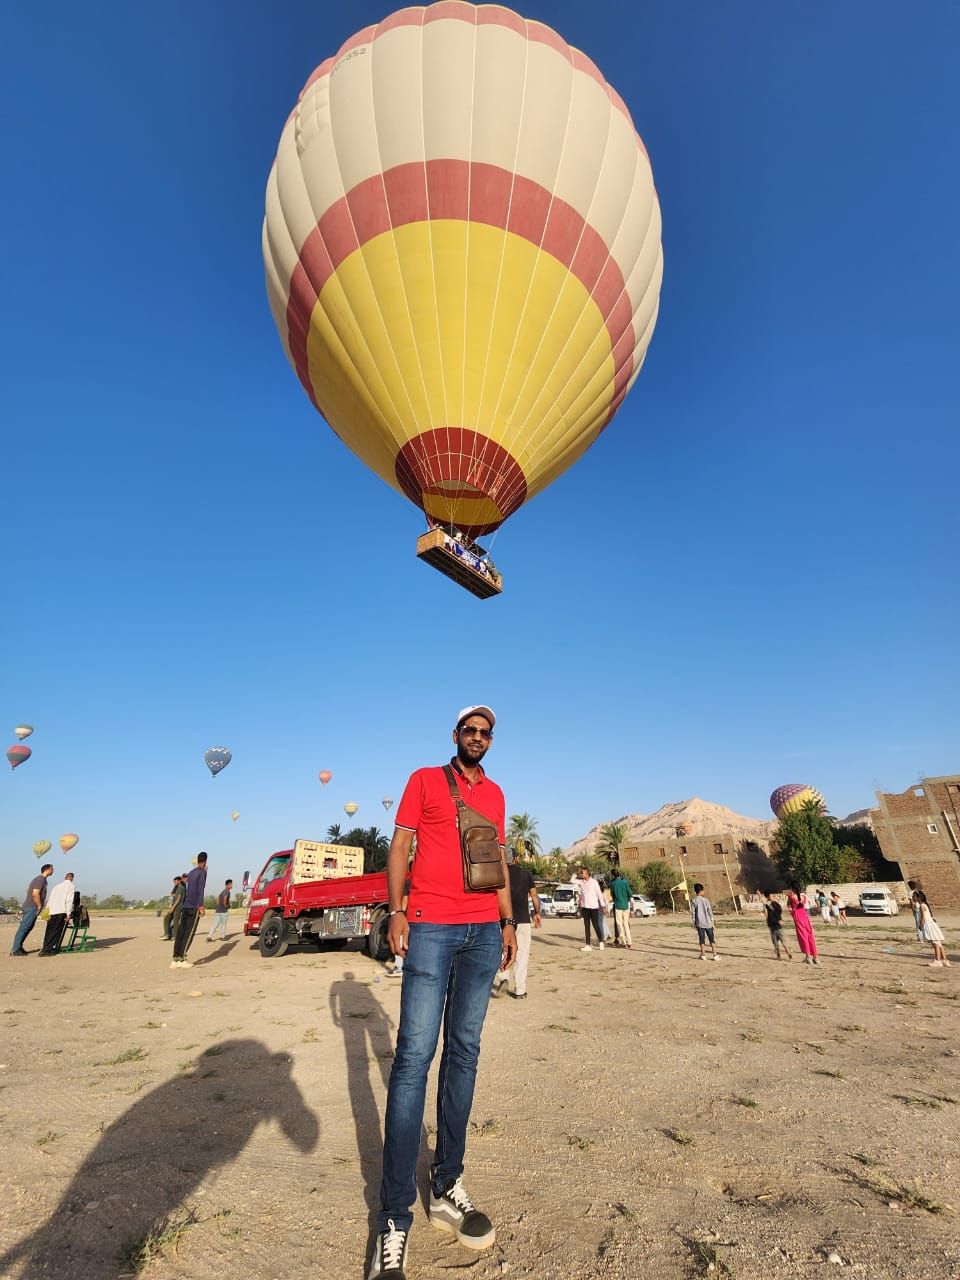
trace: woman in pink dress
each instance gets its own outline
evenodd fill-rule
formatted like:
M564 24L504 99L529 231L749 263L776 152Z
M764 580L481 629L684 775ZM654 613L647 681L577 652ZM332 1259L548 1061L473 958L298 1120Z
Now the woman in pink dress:
M791 885L788 897L788 906L794 922L798 946L803 956L803 963L818 964L816 940L811 920L807 910L807 896L799 890L798 885Z

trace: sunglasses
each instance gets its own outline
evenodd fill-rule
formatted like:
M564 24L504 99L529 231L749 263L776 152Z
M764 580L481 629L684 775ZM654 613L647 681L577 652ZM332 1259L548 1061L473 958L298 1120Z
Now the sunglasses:
M460 736L478 736L484 740L489 741L493 735L493 729L484 729L470 726L466 726L459 729Z

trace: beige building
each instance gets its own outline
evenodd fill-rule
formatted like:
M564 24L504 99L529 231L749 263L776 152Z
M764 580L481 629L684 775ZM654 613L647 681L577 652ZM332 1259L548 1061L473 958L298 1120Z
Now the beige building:
M715 903L738 895L783 888L765 842L728 835L696 835L678 834L675 838L646 841L624 846L621 852L621 867L639 869L651 861L663 860L677 870L676 884L685 877L689 885L700 881L705 887L706 895Z
M960 774L925 779L901 793L877 793L878 808L871 811L871 819L884 855L888 860L899 863L903 878L919 880L934 907L960 907Z

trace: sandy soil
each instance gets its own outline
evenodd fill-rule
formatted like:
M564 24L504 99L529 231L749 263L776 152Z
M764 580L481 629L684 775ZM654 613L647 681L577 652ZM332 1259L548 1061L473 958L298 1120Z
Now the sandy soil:
M699 963L686 920L635 921L635 950L580 953L579 924L552 920L534 941L528 1000L497 999L488 1015L465 1179L474 1198L498 1225L498 1245L478 1258L430 1228L420 1205L411 1242L411 1275L672 1280L683 1277L796 1277L851 1272L870 1280L960 1277L960 1034L960 964L934 971L913 938L912 919L854 921L846 931L818 929L823 959L819 969L774 960L761 921L718 922L722 963ZM156 918L96 916L94 954L15 960L2 953L0 1275L105 1280L142 1273L151 1279L361 1277L379 1176L380 1129L400 985L362 953L304 950L266 961L236 931L226 944L194 941L192 970L172 971ZM948 948L960 941L960 919L946 920ZM429 1099L421 1171L426 1172L432 1103Z

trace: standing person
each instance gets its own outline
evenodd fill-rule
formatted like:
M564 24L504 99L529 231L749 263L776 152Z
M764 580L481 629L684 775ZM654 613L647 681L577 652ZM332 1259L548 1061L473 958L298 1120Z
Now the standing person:
M821 918L824 924L830 924L831 914L830 902L823 888L818 888L816 897L817 905L820 912Z
M233 883L232 879L227 879L223 888L217 896L216 907L213 924L208 934L208 941L212 941L217 930L221 928L223 940L227 939L228 916Z
M630 924L630 886L621 870L617 869L610 885L613 903L615 924L619 935L620 944L632 950L632 936Z
M206 881L208 854L202 850L197 856L197 865L187 874L185 892L179 914L179 921L175 938L171 968L192 967L192 962L186 959L187 951L193 938L198 920L205 913L204 902L204 893Z
M516 960L511 970L505 971L501 969L495 974L492 995L499 996L502 986L506 982L508 994L518 999L527 998L527 978L533 928L541 928L540 903L532 874L515 858L507 864L511 899L512 915L516 922L517 948ZM511 972L513 976L513 985L511 990L509 976ZM533 914L531 922L530 903L532 899Z
M592 926L598 942L598 949L604 950L604 934L601 924L601 918L606 909L605 899L599 883L584 866L579 872L580 880L580 907L583 920L585 945L580 950L585 952L592 950L590 939L590 930Z
M808 905L807 895L801 891L797 885L792 884L788 896L788 907L794 922L798 947L803 955L803 963L818 964L816 939L812 923L807 909Z
M48 863L42 866L39 874L30 881L22 907L21 919L16 932L10 954L20 957L30 954L24 950L23 945L35 925L46 899L47 881L53 873L53 865Z
M914 918L916 938L921 944L925 941L922 918L921 907L921 890L914 888L912 889L910 901ZM909 881L908 885L913 885L914 881Z
M846 916L846 903L835 890L830 892L830 914L835 926L844 925L848 923Z
M782 905L773 898L770 893L764 893L764 908L766 915L766 921L777 960L781 959L780 952L781 946L789 961L792 957L786 946L782 926Z
M950 962L946 957L943 945L945 939L942 930L936 921L931 910L925 893L918 889L915 893L918 902L921 925L924 940L933 944L934 959L928 963L930 967L950 967Z
M495 972L509 967L516 957L517 941L504 854L504 798L501 789L486 776L481 764L493 737L496 716L488 706L468 706L458 713L453 732L456 753L448 766L418 769L410 776L399 805L387 863L390 947L396 956L405 957L396 1051L389 1082L384 1129L383 1168L376 1242L369 1276L402 1280L417 1191L416 1174L428 1072L443 1028L443 1045L437 1086L437 1127L429 1207L430 1224L454 1234L465 1247L481 1251L494 1243L497 1234L488 1217L475 1208L462 1182L466 1134L473 1099L482 1028ZM488 855L499 846L499 889L467 889L468 861L461 838L460 819L480 838ZM417 845L410 872L408 909L401 906L414 837ZM481 864L495 871L496 862Z
M45 956L54 955L60 950L68 916L72 914L74 902L74 872L67 872L64 879L50 891L48 906L48 918L42 948L38 955Z
M170 908L163 919L163 940L172 941L175 933L174 919L178 906L182 902L183 890L182 879L181 875L175 875L170 895Z
M694 897L691 903L691 915L694 926L697 930L700 954L699 959L705 960L705 944L709 941L713 960L718 962L719 958L716 950L714 919L712 905L709 899L705 896L703 883L694 883Z

